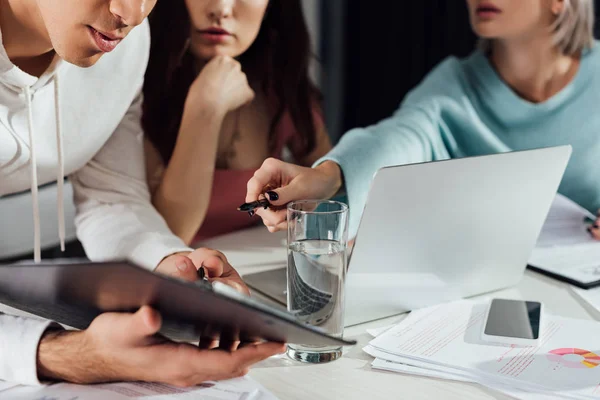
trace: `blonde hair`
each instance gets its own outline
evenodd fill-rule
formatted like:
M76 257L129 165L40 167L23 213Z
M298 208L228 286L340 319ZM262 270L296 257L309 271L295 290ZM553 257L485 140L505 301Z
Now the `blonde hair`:
M584 50L592 47L594 43L594 37L593 32L595 16L594 9L594 0L564 0L564 6L562 11L554 23L551 29L554 36L554 43L565 55L576 55ZM478 45L481 50L487 53L491 51L493 39L480 39Z

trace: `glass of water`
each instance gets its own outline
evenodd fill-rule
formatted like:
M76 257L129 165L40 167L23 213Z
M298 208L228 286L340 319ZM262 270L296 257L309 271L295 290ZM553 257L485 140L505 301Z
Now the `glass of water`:
M287 209L288 231L287 296L287 309L301 321L319 328L333 336L342 337L344 325L343 319L344 311L344 287L347 265L348 205L339 202L331 201L304 200L290 203ZM287 354L293 359L304 362L319 363L335 360L342 356L342 346L319 347L302 344L289 344Z

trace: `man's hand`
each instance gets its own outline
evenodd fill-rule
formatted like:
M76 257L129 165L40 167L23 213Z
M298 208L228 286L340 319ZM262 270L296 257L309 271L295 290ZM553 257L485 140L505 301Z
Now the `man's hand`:
M183 387L197 385L206 381L228 379L245 375L252 364L285 351L285 345L278 343L266 343L246 345L234 351L228 351L220 349L207 350L188 344L173 342L157 334L160 329L162 320L159 313L147 306L132 314L108 313L98 316L86 331L50 331L42 338L38 351L38 374L41 379L59 380L85 384L119 381L135 381L158 382Z
M228 285L245 294L249 294L249 290L235 269L231 266L223 253L215 250L205 248L201 248L189 253L181 253L172 255L165 258L159 265L155 271L156 272L190 281L194 281L198 279L197 269L204 268L207 275L210 281L219 281Z

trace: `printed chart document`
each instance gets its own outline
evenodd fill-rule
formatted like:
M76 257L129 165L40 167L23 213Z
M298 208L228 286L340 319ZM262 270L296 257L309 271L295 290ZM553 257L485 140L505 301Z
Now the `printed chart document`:
M275 396L255 381L247 377L220 382L207 382L199 386L188 388L178 388L162 384L146 383L117 383L93 385L78 385L62 383L43 387L29 387L21 386L0 392L0 399L23 400L103 400L107 399L122 400L140 399L149 400L278 400Z
M520 400L558 400L563 398L546 393L529 392L508 386L502 385L492 382L478 382L476 377L472 379L461 377L453 373L453 369L447 369L447 372L436 370L431 370L393 362L380 359L375 359L372 364L372 368L392 372L396 372L411 375L423 376L469 383L479 383L491 389Z
M557 195L553 203L530 259L529 264L533 269L581 287L589 287L600 285L600 243L592 238L587 231L586 218L595 219L595 216L588 211L562 195Z
M507 389L516 392L510 395L519 398L537 398L524 396L521 392L543 394L547 399L551 397L580 399L600 397L600 323L593 321L578 320L545 315L545 330L538 347L520 347L490 344L481 340L481 334L488 302L462 300L457 302L433 307L416 312L400 323L371 341L364 351L380 359L375 366L399 370L404 368L393 364L403 364L424 370L421 374L465 381L477 382L508 394ZM394 363L385 365L382 361ZM419 370L411 369L413 373Z

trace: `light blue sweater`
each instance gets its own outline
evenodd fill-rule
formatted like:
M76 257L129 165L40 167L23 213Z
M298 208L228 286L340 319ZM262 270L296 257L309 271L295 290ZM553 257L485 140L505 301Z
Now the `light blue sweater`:
M578 73L568 86L544 103L535 104L522 99L503 82L483 54L478 51L463 60L452 57L445 60L430 73L421 84L408 95L394 115L368 128L352 130L345 134L338 145L317 164L329 159L338 163L343 171L350 209L350 236L355 236L372 178L379 168L388 166L569 144L573 146L573 154L559 191L594 213L600 208L600 51L597 43L593 49L584 54Z

